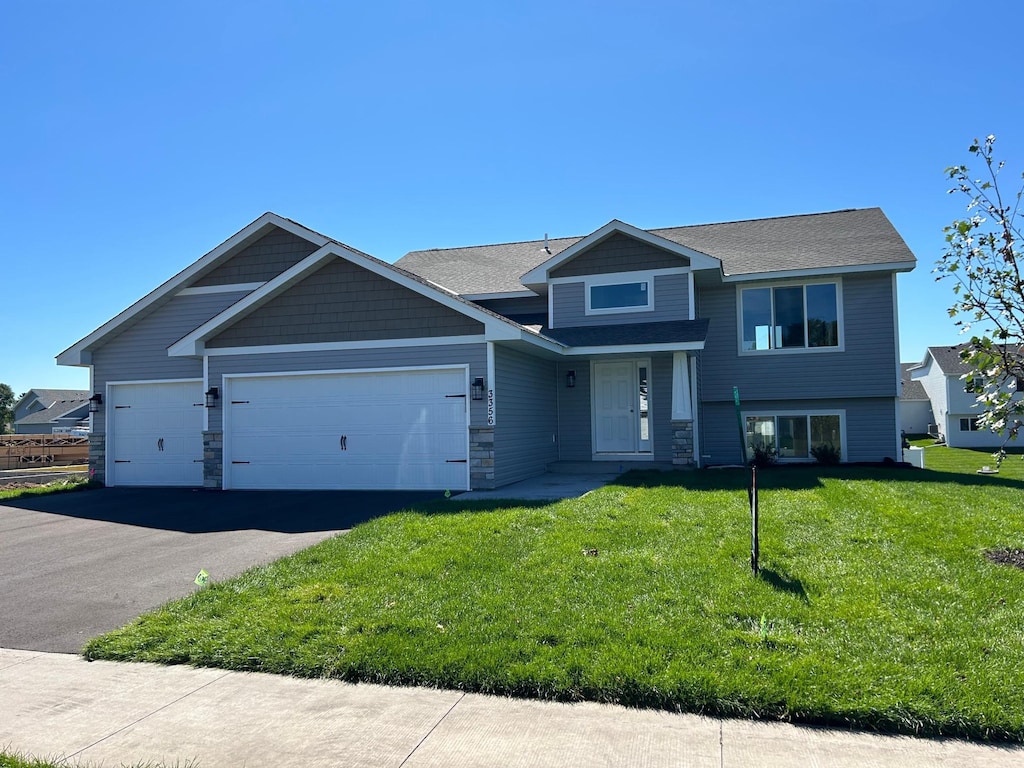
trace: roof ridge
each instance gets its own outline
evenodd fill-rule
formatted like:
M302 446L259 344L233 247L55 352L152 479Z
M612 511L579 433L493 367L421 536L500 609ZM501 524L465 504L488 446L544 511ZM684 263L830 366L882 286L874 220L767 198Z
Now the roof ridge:
M863 208L848 208L797 214L717 221L650 228L637 227L649 233L653 233L698 227L769 221L796 218L804 218L870 210L880 210L878 206ZM436 252L515 245L525 245L535 243L543 243L545 239L527 239L492 243L488 243L440 248L429 248L412 250L405 254ZM563 240L580 240L593 233L589 233L584 235L552 237L548 241ZM619 218L611 221L621 221Z
M792 214L721 221L704 222L704 223L652 228L644 231L653 232L698 227L769 221L794 218L805 218L861 211L880 210L878 205L865 208L848 208L796 214Z

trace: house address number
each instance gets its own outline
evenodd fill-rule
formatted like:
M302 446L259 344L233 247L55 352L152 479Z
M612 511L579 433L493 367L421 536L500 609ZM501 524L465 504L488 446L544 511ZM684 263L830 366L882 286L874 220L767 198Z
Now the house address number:
M487 402L487 422L488 426L493 426L495 422L494 389L488 389Z

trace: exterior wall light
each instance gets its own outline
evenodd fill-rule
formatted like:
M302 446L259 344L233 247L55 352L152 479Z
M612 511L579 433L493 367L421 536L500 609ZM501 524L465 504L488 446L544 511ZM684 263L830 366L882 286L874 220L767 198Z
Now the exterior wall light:
M477 377L473 379L471 387L471 394L472 400L483 400L484 398L485 383L483 377Z
M205 404L206 408L212 408L216 406L216 403L219 398L219 391L218 387L211 387L205 394Z
M89 405L88 410L90 414L100 412L102 409L103 399L101 393L94 393L88 400Z
M576 384L576 370L569 370L566 375L566 388L575 388Z

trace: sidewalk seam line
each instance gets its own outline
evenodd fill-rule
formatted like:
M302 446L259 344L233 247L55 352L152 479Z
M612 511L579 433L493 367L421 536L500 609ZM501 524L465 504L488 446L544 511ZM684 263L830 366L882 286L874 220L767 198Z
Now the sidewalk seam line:
M226 671L216 678L190 691L125 725L103 736L92 743L64 757L63 762L67 761L94 747L131 727L140 723L145 720L219 681L233 673L230 671Z
M407 756L403 759L397 768L402 768L409 760L413 755L439 726L451 713L460 702L468 695L464 691L461 695L441 717L428 731L413 748Z

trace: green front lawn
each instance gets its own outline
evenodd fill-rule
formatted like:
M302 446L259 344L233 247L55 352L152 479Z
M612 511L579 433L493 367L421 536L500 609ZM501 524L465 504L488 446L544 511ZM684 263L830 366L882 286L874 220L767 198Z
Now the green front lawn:
M548 699L598 701L732 716L772 718L913 733L1024 741L1024 570L988 562L983 553L990 548L1024 548L1024 482L1005 472L993 477L976 476L972 466L961 473L853 468L774 468L761 472L762 575L751 576L745 470L634 474L581 499L537 506L443 501L369 522L349 533L224 583L217 583L87 644L85 657L180 663L385 683L425 685Z
M30 496L46 495L65 492L85 490L99 486L83 478L72 477L64 480L59 480L45 484L31 487L9 488L0 488L0 502ZM0 481L0 487L5 483L14 483L18 481L7 478Z

